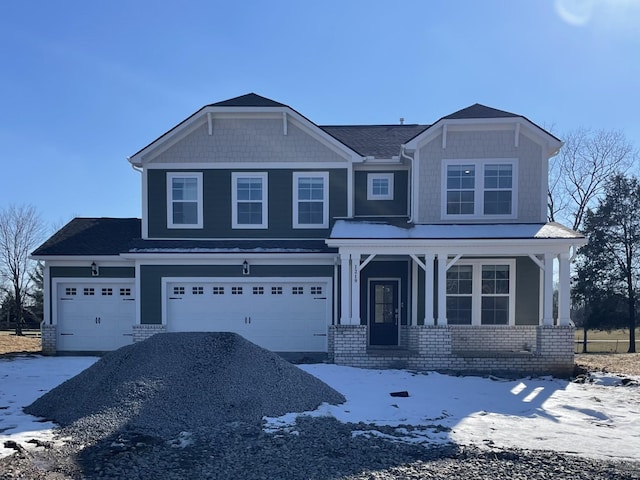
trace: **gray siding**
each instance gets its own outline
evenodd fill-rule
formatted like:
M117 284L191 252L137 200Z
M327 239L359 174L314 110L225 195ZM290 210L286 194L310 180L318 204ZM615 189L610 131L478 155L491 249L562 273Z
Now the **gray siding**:
M539 325L541 315L539 312L540 290L540 268L528 257L518 257L516 261L516 300L515 325Z
M355 189L355 206L354 210L356 216L407 216L408 171L404 170L386 170L377 172L365 171L357 171L354 173ZM394 173L394 196L393 200L367 200L367 175L370 173Z
M516 219L505 219L504 222L539 222L547 220L540 215L544 211L543 198L541 192L546 191L547 185L542 185L543 167L543 154L541 146L522 134L519 138L519 146L515 148L514 131L479 131L475 132L448 132L446 148L442 149L442 138L440 134L419 150L420 162L419 166L418 193L419 209L417 223L437 223L444 222L441 218L442 192L442 164L444 159L483 159L516 158L518 163L518 210ZM452 221L448 219L445 223Z
M184 138L153 159L153 163L189 163L193 162L218 163L222 162L245 163L280 162L346 162L344 157L290 122L288 124L287 135L284 135L282 118L219 118L214 115L212 136L208 132L208 126L206 122Z
M148 202L149 206L148 221L150 238L323 238L328 236L330 229L293 229L293 172L301 172L310 170L256 169L247 170L253 171L268 172L268 229L232 229L232 207L231 203L232 193L232 172L242 172L242 170L222 170L212 169L203 171L203 194L204 212L203 229L167 229L167 172L186 171L192 172L196 170L155 170L148 170ZM347 216L347 169L323 169L329 172L329 219Z
M251 277L244 276L238 277L240 265L210 265L186 266L182 265L166 266L155 266L143 265L140 269L141 283L141 291L138 296L141 308L141 324L160 324L162 319L162 277L179 277L233 278L237 277L241 279L267 277L333 277L333 265L251 265Z

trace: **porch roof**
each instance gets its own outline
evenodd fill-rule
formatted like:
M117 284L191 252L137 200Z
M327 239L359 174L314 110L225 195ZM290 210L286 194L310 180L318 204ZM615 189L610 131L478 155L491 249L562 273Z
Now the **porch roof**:
M544 223L474 224L430 224L399 226L383 222L339 220L334 225L327 243L332 246L336 246L343 240L546 240L567 240L579 245L586 243L585 237L581 234L555 222Z

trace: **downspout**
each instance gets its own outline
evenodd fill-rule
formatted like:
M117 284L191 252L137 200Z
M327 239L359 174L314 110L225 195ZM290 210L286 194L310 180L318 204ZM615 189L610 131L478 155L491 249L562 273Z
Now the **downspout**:
M406 223L413 223L414 211L414 204L412 196L413 192L413 181L414 171L413 158L409 156L405 153L405 145L402 143L400 153L401 157L407 159L410 164L410 173L408 185L408 204L409 217Z

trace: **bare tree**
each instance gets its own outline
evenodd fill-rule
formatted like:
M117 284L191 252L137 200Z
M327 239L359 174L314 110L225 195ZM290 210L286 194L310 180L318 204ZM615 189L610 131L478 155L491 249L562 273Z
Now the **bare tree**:
M580 128L564 135L564 144L558 157L551 160L549 180L548 205L549 209L548 217L550 221L561 221L568 224L575 230L581 230L586 209L595 207L597 201L603 194L605 182L615 174L624 174L638 159L638 153L621 130L595 130Z
M21 335L24 318L24 302L27 297L32 280L30 268L32 264L29 256L31 252L43 238L44 230L42 220L33 206L16 206L12 205L0 211L0 272L7 280L4 287L10 295L15 305L16 319L16 334Z

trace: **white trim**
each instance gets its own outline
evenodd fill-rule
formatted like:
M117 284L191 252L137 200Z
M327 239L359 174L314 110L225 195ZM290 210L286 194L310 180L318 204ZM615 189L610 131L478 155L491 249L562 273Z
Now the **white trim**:
M232 229L268 229L268 172L242 172L232 172L231 178L232 184ZM259 224L253 224L239 223L237 219L237 207L239 202L246 202L238 200L237 195L237 181L240 179L260 179L262 186L261 191L262 195L261 202L261 208L262 222Z
M332 310L333 294L332 281L332 277L161 277L161 319L163 327L167 325L167 314L168 306L167 287L169 283L187 283L226 284L235 283L239 284L262 283L278 283L282 284L311 283L325 284L325 294L328 304L325 319L327 326L330 325L330 319Z
M345 162L269 162L265 162L258 158L256 161L238 162L222 162L218 163L204 162L186 162L182 163L178 162L156 163L145 165L143 169L152 170L176 170L180 169L189 170L237 170L240 168L255 169L258 165L260 169L284 169L288 170L295 169L347 169L349 165Z
M241 267L242 262L246 259L253 265L282 265L284 261L288 265L331 265L335 258L335 253L312 254L298 253L267 254L251 252L245 252L241 253L237 253L183 254L179 253L171 254L129 254L127 258L134 259L143 266L150 265L191 265L206 266L229 265L237 265Z
M58 325L59 295L58 289L60 284L74 283L91 284L98 284L102 285L107 284L132 284L134 288L136 283L134 278L116 278L94 277L56 277L52 279L51 287L52 293L52 298L55 299L52 311L52 321L54 325ZM138 298L139 293L136 289L135 294L135 299L136 303L139 303Z
M394 172L379 173L369 172L367 175L367 200L394 200ZM373 184L374 180L387 180L387 194L378 194L374 193L373 188Z
M441 171L441 220L488 220L511 219L517 218L518 208L518 197L519 193L518 182L518 159L513 158L490 159L443 159ZM509 165L512 167L511 206L511 214L484 214L484 195L487 190L484 185L484 178L485 170L488 165ZM473 166L475 170L474 179L474 214L451 214L447 213L447 173L448 167L454 165L459 166L468 165Z
M203 172L166 172L166 179L167 203L166 207L167 211L167 229L203 229ZM173 220L173 203L181 201L173 199L173 180L178 179L190 179L195 178L197 182L196 186L197 190L196 206L197 210L197 222L194 224L176 224Z
M141 235L142 239L148 239L149 237L148 219L149 215L148 188L148 173L146 169L143 169L141 176L142 203L141 230Z
M502 294L488 295L499 297L508 297L508 305L509 311L508 322L506 325L511 326L515 325L516 271L516 263L515 259L477 259L473 260L463 260L455 264L455 266L472 266L472 291L471 295L472 301L472 325L479 326L484 326L481 322L483 292L482 291L482 266L509 266L509 291L508 295ZM445 291L445 297L449 296ZM492 326L495 324L486 324Z
M293 193L293 215L292 224L294 229L305 229L328 228L329 204L329 172L317 172L293 172L293 185L292 189ZM319 224L315 224L299 223L298 215L299 202L312 202L317 203L317 200L299 200L298 196L299 178L322 178L323 182L323 222Z

